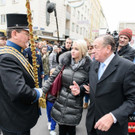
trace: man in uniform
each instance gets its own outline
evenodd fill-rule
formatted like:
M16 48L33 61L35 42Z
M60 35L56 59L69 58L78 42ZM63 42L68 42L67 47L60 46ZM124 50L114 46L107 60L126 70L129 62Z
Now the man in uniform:
M39 117L39 113L38 100L42 95L42 90L38 88L35 88L34 84L33 69L30 63L26 60L24 56L22 55L21 50L26 48L26 45L29 40L29 35L27 17L25 14L7 14L7 38L8 38L6 46L2 47L0 47L0 113L1 111L0 120L0 128L2 129L3 135L30 135L30 129L36 124Z

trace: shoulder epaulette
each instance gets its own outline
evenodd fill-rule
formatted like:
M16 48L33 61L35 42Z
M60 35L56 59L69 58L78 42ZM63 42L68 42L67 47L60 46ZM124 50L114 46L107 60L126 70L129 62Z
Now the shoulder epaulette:
M0 48L0 54L7 54L5 53L10 54L16 57L24 67L33 79L34 81L34 74L32 65L28 62L24 56L16 49L12 47L7 46L1 47Z

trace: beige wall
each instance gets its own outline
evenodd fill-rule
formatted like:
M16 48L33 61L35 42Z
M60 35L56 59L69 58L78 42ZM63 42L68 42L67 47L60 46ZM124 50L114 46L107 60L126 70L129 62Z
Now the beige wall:
M98 30L100 27L100 25L106 23L106 20L103 18L105 18L101 13L102 10L100 5L99 0L85 0L85 2L83 6L76 8L69 7L67 10L67 5L65 4L65 0L49 0L52 2L56 3L56 7L58 20L59 28L59 34L61 38L65 37L65 33L67 32L71 38L76 39L81 39L85 38L94 39L95 35L97 35L98 34L92 31L94 30ZM54 15L54 12L50 14L50 24L48 27L46 24L46 4L47 0L30 0L32 15L34 19L33 20L33 27L34 27L38 28L35 30L40 31L39 34L42 34L40 28L44 29L43 31L47 32L52 33L54 37L57 36L56 29L57 31L56 24L56 19ZM12 4L12 0L6 0L6 5L0 5L0 16L1 14L12 13L26 13L25 0L18 0L19 2L15 4ZM6 29L6 23L5 25L1 25L0 23L0 29ZM70 17L69 21L68 19L67 21L66 18L67 13ZM73 26L72 25L74 22L74 32L72 29ZM78 16L78 12L79 14L79 19ZM77 27L78 29L78 34L77 31ZM83 15L83 19L82 17Z

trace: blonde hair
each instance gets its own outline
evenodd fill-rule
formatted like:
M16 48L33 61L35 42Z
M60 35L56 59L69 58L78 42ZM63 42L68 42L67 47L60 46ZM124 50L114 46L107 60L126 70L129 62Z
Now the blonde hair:
M75 40L73 43L73 45L76 44L80 52L80 55L83 57L85 57L87 53L88 50L86 41L84 40Z

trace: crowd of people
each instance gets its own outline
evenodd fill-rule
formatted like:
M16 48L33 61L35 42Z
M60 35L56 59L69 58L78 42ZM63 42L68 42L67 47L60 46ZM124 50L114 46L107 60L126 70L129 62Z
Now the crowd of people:
M36 52L36 59L38 74L39 88L35 88L35 83L32 59L32 54L31 47L29 43L30 36L29 35L27 19L26 15L7 14L7 36L4 32L0 32L0 113L1 111L0 120L0 131L5 135L30 135L31 128L36 125L38 119L41 114L41 110L38 105L39 98L42 97L43 93L46 94L46 109L48 121L48 130L50 131L50 135L56 135L55 127L58 123L59 135L76 135L76 127L81 121L83 109L88 108L86 119L86 127L88 135L100 135L104 134L109 135L128 135L128 116L135 111L135 50L129 45L133 34L131 29L127 28L119 32L118 39L118 44L117 49L113 35L108 34L97 36L91 44L88 39L78 39L73 41L69 38L66 39L64 45L60 46L56 43L52 44L42 41L35 40ZM52 84L63 68L61 89L55 97L49 93ZM12 17L17 18L11 21ZM24 25L22 20L26 23Z

